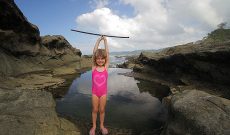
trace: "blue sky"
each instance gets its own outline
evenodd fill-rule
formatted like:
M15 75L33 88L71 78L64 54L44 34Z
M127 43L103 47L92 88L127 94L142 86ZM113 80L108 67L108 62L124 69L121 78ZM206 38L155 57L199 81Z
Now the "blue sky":
M70 31L70 29L76 29L77 27L76 18L82 14L89 12L91 12L96 9L97 4L96 1L80 0L24 0L15 0L15 2L20 9L28 20L30 22L38 26L40 33L41 36L46 35L63 35L71 44L77 48L79 48L78 44L85 44L89 43L89 51L86 50L85 53L91 53L90 46L95 45L93 44L96 39L96 37L89 36L83 35L76 33ZM116 13L120 15L131 16L133 15L132 7L128 5L122 5L117 2L114 0L115 2L109 1L113 4L109 4L109 7L113 9ZM90 39L91 42L86 42ZM86 27L87 28L83 28L83 30L88 28ZM98 32L100 31L96 31L94 32Z
M126 36L130 36L130 39L116 39L108 38L110 51L128 51L140 49L157 49L195 41L200 39L216 28L217 25L222 22L227 22L229 25L230 18L229 16L230 12L229 10L230 0L186 0L188 1L180 0L156 0L152 1L146 0L15 0L15 2L26 17L28 21L38 26L40 31L41 36L46 35L62 35L75 47L80 49L85 54L90 54L92 51L96 37L77 33L70 31L71 28L107 34Z

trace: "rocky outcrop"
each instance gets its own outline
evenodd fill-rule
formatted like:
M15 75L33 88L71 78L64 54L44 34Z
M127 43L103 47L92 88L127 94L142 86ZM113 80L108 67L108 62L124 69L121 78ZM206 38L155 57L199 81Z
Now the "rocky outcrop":
M71 45L63 36L59 35L49 36L51 35L40 37L39 33L39 29L34 25L27 21L27 19L16 5L13 0L1 0L0 2L1 8L0 17L5 19L0 20L0 74L0 78L3 78L11 76L17 76L21 74L29 73L33 72L49 70L55 74L70 74L75 72L83 67L89 67L88 63L81 64L82 61L81 56L81 51L71 46ZM71 65L70 68L66 66Z
M11 53L16 56L18 55L22 55L22 54L35 56L39 53L40 43L40 39L38 27L28 22L26 18L16 5L13 0L1 0L0 3L1 6L0 11L0 18L1 16L0 25L0 48L1 48Z
M145 67L151 67L151 70L147 70L150 72L153 71L161 74L167 76L171 76L172 79L176 80L180 80L186 84L192 83L191 79L192 80L200 82L225 86L230 88L230 79L229 81L230 75L230 63L226 61L230 60L230 42L226 42L221 44L215 45L190 45L192 44L178 46L165 49L163 51L156 53L146 52L142 52L138 59L135 68L134 66L134 71L141 72L145 72ZM230 92L226 91L220 91L226 98L230 98Z
M79 49L73 48L70 44L64 37L60 35L56 35L50 36L51 35L48 35L41 37L42 41L41 39L41 44L44 45L42 46L48 48L46 49L41 49L43 50L39 53L52 56L59 56L63 55L70 54L81 56L81 51Z
M215 38L213 36L206 38L209 39L212 37L216 42L212 42L208 44L206 40L198 44L189 43L184 45L177 46L164 49L158 53L154 52L142 52L138 59L141 64L146 65L152 66L153 68L159 72L167 74L175 75L176 77L183 78L183 76L189 76L194 78L195 80L206 81L211 83L230 86L230 79L229 81L230 75L230 63L228 62L230 58L230 29L222 30L221 31L228 34L220 37L225 37L222 42L216 39L220 39L218 35L220 30L213 31L211 35L216 35Z
M163 131L162 135L226 135L230 133L230 100L218 97L201 91L195 90L186 90L181 93L172 96L171 101L169 106L170 116L165 128L164 133Z
M50 93L43 91L35 90L37 91L25 90L6 90L0 89L0 133L4 135L61 135L80 135L79 129L73 124L67 120L62 118L58 117L55 111L55 102L52 97Z
M46 68L42 67L42 66L40 62L42 60L37 57L30 57L26 56L16 57L11 53L2 49L0 49L0 78L6 78L10 76L16 76L20 74L26 73L34 71L44 70Z
M169 119L161 135L196 135L200 134L207 135L224 135L230 134L230 109L230 94L229 90L230 86L230 63L228 62L230 58L230 29L214 30L209 36L198 42L181 45L164 49L157 52L142 52L138 58L124 63L121 67L133 68L133 72L126 74L135 78L149 81L152 85L157 84L169 87L172 94L167 97L163 98L163 103L169 105Z
M43 71L31 73L23 74L17 77L11 77L4 80L0 81L0 88L10 89L14 89L16 88L22 90L47 90L47 91L55 89L61 86L65 83L65 79L56 77L53 77L49 70L43 70Z
M117 66L115 67L122 68L129 68L130 69L134 67L135 66L139 66L134 63L138 63L138 59L137 61L138 56L134 55L132 56L126 56L125 60L126 59L127 60L123 63L115 65Z
M62 36L48 36L40 37L39 30L36 26L30 23L16 5L13 0L0 0L0 64L0 134L9 135L29 135L33 134L38 135L80 135L79 129L72 123L64 118L58 117L55 111L55 102L51 93L45 91L52 91L58 87L62 86L66 80L59 76L69 74L73 74L81 70L81 68L86 66L81 64L81 51L72 47L66 39Z

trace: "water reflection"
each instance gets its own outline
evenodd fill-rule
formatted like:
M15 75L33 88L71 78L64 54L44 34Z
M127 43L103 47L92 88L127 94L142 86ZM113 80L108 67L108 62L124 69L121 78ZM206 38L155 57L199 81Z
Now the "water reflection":
M161 102L162 100L162 99L170 94L171 92L169 87L160 83L156 82L149 81L138 79L139 81L139 83L137 83L138 87L141 93L142 92L149 92L152 96L157 97Z
M166 112L159 99L152 96L149 92L145 91L140 92L137 83L140 82L132 77L128 77L123 75L119 75L118 73L122 73L131 72L131 69L126 69L110 68L109 71L108 87L108 91L106 111L106 116L105 123L113 127L130 128L137 130L142 130L146 131L151 130L158 127L161 122L165 120ZM69 115L90 122L91 120L91 71L88 71L80 76L80 78L75 79L69 89L68 93L62 99L58 99L56 108L58 112L65 115Z

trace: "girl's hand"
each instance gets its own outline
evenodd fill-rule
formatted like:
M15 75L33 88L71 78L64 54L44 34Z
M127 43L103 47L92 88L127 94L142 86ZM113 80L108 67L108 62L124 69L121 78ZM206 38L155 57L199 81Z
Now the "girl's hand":
M98 42L99 41L103 40L103 36L101 36L98 38Z
M106 36L102 35L102 39L105 41L107 41L107 40Z

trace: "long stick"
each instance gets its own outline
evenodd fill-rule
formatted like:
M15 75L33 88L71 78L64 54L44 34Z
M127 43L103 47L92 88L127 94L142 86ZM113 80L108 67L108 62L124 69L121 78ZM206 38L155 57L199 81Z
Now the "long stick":
M101 34L88 32L82 31L71 29L71 31L73 31L86 34L92 35L103 36L101 35L108 37L121 38L128 38L130 37L120 36L114 36Z

